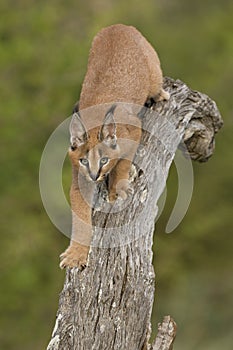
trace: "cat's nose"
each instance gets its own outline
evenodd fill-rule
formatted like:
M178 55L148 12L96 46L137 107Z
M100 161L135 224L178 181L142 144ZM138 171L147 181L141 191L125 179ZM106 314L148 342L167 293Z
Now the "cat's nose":
M98 179L99 175L94 173L90 173L90 176L93 181L96 181Z

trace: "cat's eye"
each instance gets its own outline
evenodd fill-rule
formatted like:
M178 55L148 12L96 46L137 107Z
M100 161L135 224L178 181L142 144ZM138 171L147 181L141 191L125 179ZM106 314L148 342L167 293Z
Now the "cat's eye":
M103 157L102 159L101 157L100 164L103 165L107 164L109 159L107 158L109 157Z
M79 160L82 165L83 165L87 166L89 162L88 163L88 159L84 158L80 159Z

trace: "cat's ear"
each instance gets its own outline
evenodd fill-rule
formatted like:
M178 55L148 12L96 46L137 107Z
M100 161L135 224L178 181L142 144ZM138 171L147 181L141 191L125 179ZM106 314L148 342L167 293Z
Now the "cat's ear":
M70 129L70 137L71 149L73 149L73 150L85 143L86 143L88 139L88 135L84 125L79 114L80 113L74 113L71 121L69 131Z
M116 133L116 124L114 118L114 112L116 108L116 105L112 105L110 109L107 112L105 116L104 121L99 134L99 139L104 142L108 145L115 148L117 140Z

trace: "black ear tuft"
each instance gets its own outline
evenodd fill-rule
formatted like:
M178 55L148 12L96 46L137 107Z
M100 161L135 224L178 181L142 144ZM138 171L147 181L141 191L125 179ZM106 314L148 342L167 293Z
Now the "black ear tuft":
M117 106L116 104L113 104L107 112L105 116L105 120L107 118L109 114L114 115L115 110Z
M79 101L77 101L74 106L72 113L75 114L73 113L78 113L79 111Z
M81 119L81 117L79 113L74 113L71 121L69 131L70 129L70 137L71 149L74 150L78 147L87 142L88 138L88 135L84 125Z

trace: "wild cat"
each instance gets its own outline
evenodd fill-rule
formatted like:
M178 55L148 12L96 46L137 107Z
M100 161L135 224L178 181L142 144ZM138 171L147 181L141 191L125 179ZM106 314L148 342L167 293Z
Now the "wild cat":
M79 112L74 113L70 127L70 134L71 146L69 151L72 167L72 182L70 194L72 213L72 235L69 247L61 256L60 267L82 267L86 265L92 235L91 224L91 198L87 199L83 193L89 193L92 197L94 184L104 179L107 174L109 178L109 199L112 203L118 196L126 200L129 189L129 173L134 155L141 138L141 123L139 118L132 113L125 113L126 123L115 123L116 115L119 108L116 102L121 102L143 106L149 98L158 101L169 99L169 93L163 90L163 77L158 56L154 49L138 30L131 26L117 24L103 29L95 36L90 51L87 70L82 87L79 103ZM87 108L102 105L101 109ZM131 142L126 144L121 140L130 140ZM92 122L95 127L90 127Z

